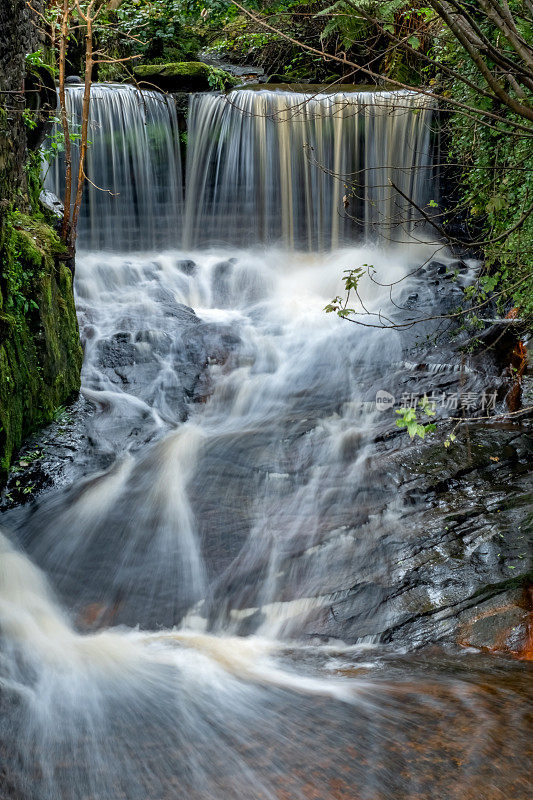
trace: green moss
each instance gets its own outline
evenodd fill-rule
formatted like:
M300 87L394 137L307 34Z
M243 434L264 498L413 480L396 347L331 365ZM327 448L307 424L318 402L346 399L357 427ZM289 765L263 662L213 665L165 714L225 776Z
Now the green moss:
M201 62L174 62L165 64L145 64L134 67L134 73L137 79L143 82L150 83L162 88L179 90L196 89L226 89L238 84L238 80L226 72Z
M28 266L37 269L41 267L43 260L43 253L29 232L24 231L20 231L15 234L14 242L17 249L17 257Z
M44 221L14 212L4 230L2 276L2 301L0 305L0 483L5 477L12 459L24 436L37 426L50 421L57 409L79 390L82 355L73 296L71 272L58 257L64 254L64 248L56 233Z
M13 226L19 234L24 234L30 237L35 247L41 250L42 255L48 254L52 256L66 254L66 248L55 231L44 221L30 216L26 214L17 213L13 222Z
M11 333L16 323L15 319L13 316L0 311L0 343L8 337Z

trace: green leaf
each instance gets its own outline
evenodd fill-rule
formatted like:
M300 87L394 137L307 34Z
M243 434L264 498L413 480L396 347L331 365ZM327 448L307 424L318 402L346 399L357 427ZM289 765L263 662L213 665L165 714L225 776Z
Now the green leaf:
M418 430L421 426L415 421L407 423L407 430L409 435L412 440L414 437L418 432Z
M506 202L505 198L501 195L493 195L488 202L485 207L486 211L490 214L499 211L504 207Z

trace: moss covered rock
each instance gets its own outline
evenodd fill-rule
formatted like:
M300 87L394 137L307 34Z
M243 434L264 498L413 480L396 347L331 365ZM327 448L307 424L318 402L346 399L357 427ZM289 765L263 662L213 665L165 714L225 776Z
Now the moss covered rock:
M5 232L2 272L2 297L0 301L0 484L5 478L13 456L26 434L39 425L50 421L58 408L79 391L82 356L73 296L71 272L62 260L63 246L52 228L42 221L37 221L26 215L16 214Z
M224 70L213 67L202 62L175 62L164 64L150 64L136 66L133 70L141 88L157 88L167 91L192 91L225 90L237 85L238 80Z

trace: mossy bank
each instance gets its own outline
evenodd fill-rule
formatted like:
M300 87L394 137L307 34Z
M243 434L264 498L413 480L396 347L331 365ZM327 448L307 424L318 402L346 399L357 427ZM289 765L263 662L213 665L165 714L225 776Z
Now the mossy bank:
M38 148L47 123L46 109L50 109L50 81L33 81L34 61L28 54L39 52L44 46L36 14L25 0L9 0L0 9L0 485L4 482L15 454L26 434L54 417L56 410L79 391L82 356L72 286L72 274L64 260L66 253L53 227L56 219L39 202L41 163Z
M79 391L82 355L72 289L72 274L62 259L63 246L52 228L44 222L19 213L13 213L5 229L2 256L0 315L0 483L4 481L14 454L20 445L24 436L36 427L51 420L58 408Z

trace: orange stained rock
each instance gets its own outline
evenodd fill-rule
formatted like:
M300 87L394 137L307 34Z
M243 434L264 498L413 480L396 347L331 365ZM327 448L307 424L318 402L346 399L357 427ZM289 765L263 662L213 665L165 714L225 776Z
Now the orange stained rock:
M533 586L529 586L524 592L523 600L518 605L527 616L521 624L524 628L523 645L517 649L510 646L509 639L513 626L500 632L492 646L479 646L472 643L469 639L471 635L473 626L479 620L516 608L515 604L509 604L488 610L469 621L463 628L463 633L457 643L462 647L475 647L484 652L495 654L508 655L521 660L533 660Z
M111 606L97 602L89 604L80 611L79 618L79 622L85 627L91 629L101 629L112 625L115 617L122 605L119 599Z
M517 653L517 657L523 660L533 661L533 586L530 586L526 591L526 595L529 607L529 616L526 631L526 635L523 648Z
M106 611L106 606L100 603L91 603L82 610L80 614L80 620L85 626L92 627L96 627L105 613Z

